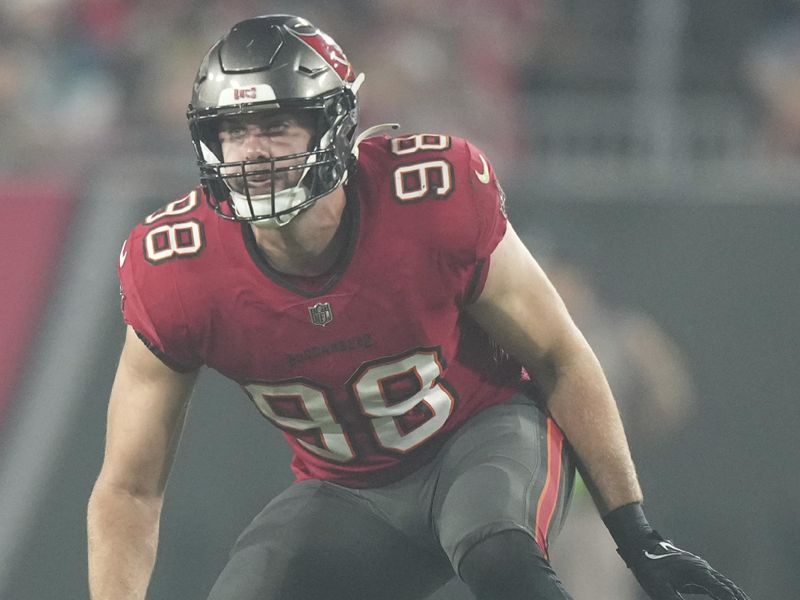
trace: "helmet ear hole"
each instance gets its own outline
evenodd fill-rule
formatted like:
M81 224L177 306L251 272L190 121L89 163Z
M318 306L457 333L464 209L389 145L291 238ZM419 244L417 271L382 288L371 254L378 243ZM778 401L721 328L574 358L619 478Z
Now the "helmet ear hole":
M326 112L328 119L332 122L334 121L345 112L344 102L342 96L336 96L334 100L328 104Z

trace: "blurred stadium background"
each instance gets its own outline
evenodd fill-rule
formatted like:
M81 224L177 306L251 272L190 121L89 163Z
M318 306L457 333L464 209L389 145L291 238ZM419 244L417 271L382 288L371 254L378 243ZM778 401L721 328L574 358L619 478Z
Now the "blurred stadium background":
M697 550L759 600L790 600L800 587L800 482L793 469L799 465L800 377L797 362L800 334L800 11L797 0L501 0L309 1L3 0L0 16L0 354L0 599L86 599L85 505L102 458L106 398L123 338L115 268L120 245L130 227L154 208L185 193L196 181L184 113L197 63L208 46L239 19L266 12L301 13L333 35L367 78L361 94L362 126L399 120L405 132L436 131L470 137L492 157L508 195L511 220L553 275L605 364L625 415L652 522L682 544ZM287 449L235 386L206 371L200 381L167 496L152 598L204 598L239 531L270 497L290 483ZM436 598L467 598L462 589L451 585Z

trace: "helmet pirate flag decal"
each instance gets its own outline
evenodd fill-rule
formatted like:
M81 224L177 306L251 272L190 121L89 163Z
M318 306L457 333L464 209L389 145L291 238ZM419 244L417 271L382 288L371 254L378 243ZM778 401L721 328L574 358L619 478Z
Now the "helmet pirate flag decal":
M349 61L339 45L328 35L318 29L314 28L310 30L301 31L299 27L295 27L293 33L317 52L334 70L339 75L343 81L351 83L355 81L355 73Z

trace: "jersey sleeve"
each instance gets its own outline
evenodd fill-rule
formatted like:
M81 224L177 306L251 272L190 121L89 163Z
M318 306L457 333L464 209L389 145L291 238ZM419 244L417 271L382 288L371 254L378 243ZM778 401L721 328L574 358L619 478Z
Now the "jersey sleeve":
M465 163L468 195L472 203L472 213L474 232L472 273L462 298L462 303L469 304L478 298L484 286L492 253L504 236L508 225L505 203L505 195L497 179L496 173L485 154L468 141L463 140L466 153Z
M382 219L396 222L386 238L410 238L426 251L438 266L437 272L420 268L437 280L425 283L437 286L460 305L470 304L480 295L485 282L491 255L506 232L505 198L493 168L485 154L466 139L439 134L413 134L390 138L386 136L371 138L360 145L359 165L366 195L374 194L388 199L385 210L393 216L382 215Z
M124 243L120 252L118 273L120 285L121 307L125 323L131 326L139 337L158 358L173 370L184 372L194 370L204 363L195 350L198 346L194 341L193 329L184 313L175 276L170 264L153 264L146 259L144 247L148 228L140 224L131 233Z

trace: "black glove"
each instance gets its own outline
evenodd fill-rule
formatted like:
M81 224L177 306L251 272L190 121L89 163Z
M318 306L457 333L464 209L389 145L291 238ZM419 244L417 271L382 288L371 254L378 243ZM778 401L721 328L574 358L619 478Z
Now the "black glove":
M706 560L689 552L682 550L663 538L648 524L640 504L634 503L619 508L606 515L603 519L618 547L618 552L643 588L653 600L683 600L680 592L705 595L716 600L750 600L749 596L730 580L712 568Z

